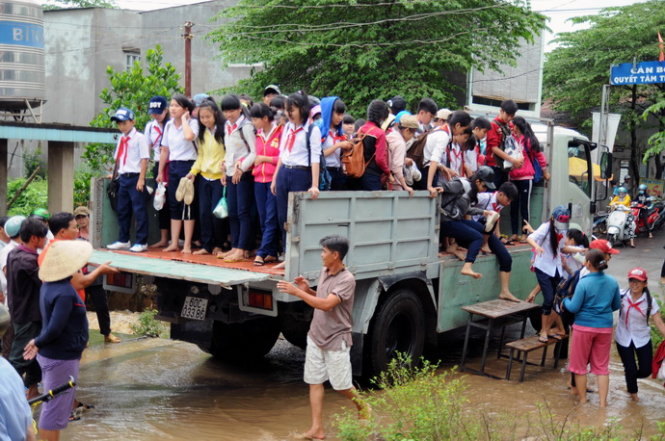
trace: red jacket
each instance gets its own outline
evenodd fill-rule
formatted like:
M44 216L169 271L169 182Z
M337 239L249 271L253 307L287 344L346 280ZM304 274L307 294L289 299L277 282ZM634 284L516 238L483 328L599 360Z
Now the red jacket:
M657 375L662 363L665 362L665 340L659 344L659 345L653 358L652 365L652 378L657 378Z
M375 162L379 169L385 174L390 174L390 170L386 135L385 131L369 120L360 129L360 131L375 138Z
M509 180L520 180L533 179L535 175L535 171L532 162L535 158L543 169L547 166L547 161L543 152L536 152L531 149L531 141L522 136L516 138L516 142L523 147L523 152L525 159L522 166L518 169L512 168L509 173Z
M495 156L492 150L495 147L500 147L503 141L503 133L500 127L500 124L504 124L502 120L501 121L498 116L491 122L491 128L487 133L486 150L485 165L493 167L497 167L497 161ZM512 132L512 123L509 123L509 126Z

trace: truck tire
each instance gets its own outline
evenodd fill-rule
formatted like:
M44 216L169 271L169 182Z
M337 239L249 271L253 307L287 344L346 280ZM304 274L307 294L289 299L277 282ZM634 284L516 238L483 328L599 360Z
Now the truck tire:
M420 298L414 293L407 289L399 289L392 293L378 306L372 322L369 335L368 364L366 372L370 376L375 376L386 369L390 361L395 357L398 351L409 356L414 363L418 362L423 353L426 332L425 325L425 314Z
M306 349L307 334L311 322L291 320L293 321L283 320L281 324L281 331L283 336L289 343L302 349Z
M279 324L276 318L267 317L236 324L226 324L218 321L214 321L212 340L210 352L214 357L224 361L237 362L244 362L259 359L268 353L274 345L279 335Z

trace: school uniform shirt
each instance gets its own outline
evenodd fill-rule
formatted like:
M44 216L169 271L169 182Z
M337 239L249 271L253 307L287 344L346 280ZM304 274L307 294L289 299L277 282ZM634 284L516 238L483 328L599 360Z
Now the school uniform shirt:
M338 135L332 130L330 130L328 135L322 144L322 150L326 151L325 150L329 148L342 141L346 141L346 137L342 135ZM337 168L341 167L341 149L336 149L333 153L325 157L326 165L327 168Z
M450 141L450 135L447 130L440 127L438 127L428 134L423 153L423 159L424 167L428 167L431 160L440 163L444 163L444 153Z
M165 126L162 141L162 147L169 148L169 161L194 161L197 157L197 153L194 139L191 141L185 140L183 126L176 127L173 120L169 120ZM199 125L197 120L192 118L188 123L196 139L199 133Z
M236 162L241 161L240 169L244 172L250 170L256 157L256 135L253 127L250 121L243 114L234 124L227 120L225 127L225 144L226 150L225 161L226 173L229 178L234 175Z
M498 203L496 196L496 192L482 192L477 194L477 203L473 204L473 207L483 210L490 210L495 212L500 213L504 206ZM475 215L472 220L478 221L483 215Z
M479 150L478 145L473 149L471 149L464 151L464 160L465 164L471 172L471 173L475 173L478 169L479 165Z
M461 176L465 176L464 166L465 162L464 157L464 153L458 143L453 143L448 145L448 147L445 152L445 158L444 164L448 167L456 172Z
M118 175L129 173L140 173L141 169L141 161L144 159L150 160L150 149L148 144L144 135L133 128L127 135L123 135L119 140L114 153L114 157L118 165Z
M256 150L257 156L266 156L272 159L268 162L263 162L253 168L253 173L255 182L262 183L267 183L272 182L278 161L280 152L279 148L281 137L284 127L273 124L270 131L266 134L262 129L257 131L256 140Z
M554 277L558 271L559 276L563 276L564 272L561 259L561 250L564 244L564 235L560 232L556 231L552 233L557 235L558 248L556 258L550 244L550 222L544 222L539 228L528 236L544 249L543 255L536 255L533 266L549 276Z
M307 167L313 164L319 164L322 149L321 146L321 133L318 126L314 125L311 131L310 142L310 155L308 160L307 138L306 139L310 124L307 124L296 127L292 122L288 122L285 126L280 145L280 157L281 163L285 166L302 166Z
M216 140L213 132L206 128L204 133L203 142L197 137L198 155L190 171L191 174L195 175L200 174L205 178L209 180L215 180L220 179L224 176L223 169L224 165L225 149L224 144Z
M156 163L160 161L161 147L164 130L164 126L157 121L152 118L146 125L144 130L144 134L149 145L153 153L153 159Z
M630 292L629 288L621 292L621 306L615 334L615 339L618 344L625 347L629 347L632 341L636 348L642 347L649 343L651 339L650 328L647 324L646 316L648 307L646 292L636 301L633 301ZM650 316L653 316L659 312L659 307L655 299L652 296Z

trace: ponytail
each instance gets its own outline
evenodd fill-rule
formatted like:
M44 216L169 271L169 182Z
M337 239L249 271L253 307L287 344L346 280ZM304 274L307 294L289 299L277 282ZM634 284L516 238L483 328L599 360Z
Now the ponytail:
M595 269L599 271L603 271L608 268L608 264L606 259L604 253L597 249L590 249L586 254L586 259Z
M555 222L553 217L550 218L549 239L550 245L553 255L556 259L557 256L558 250L558 239L556 229Z

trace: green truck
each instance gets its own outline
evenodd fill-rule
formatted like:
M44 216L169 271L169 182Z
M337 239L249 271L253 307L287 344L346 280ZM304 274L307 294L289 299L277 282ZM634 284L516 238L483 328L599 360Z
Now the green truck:
M485 276L479 280L458 275L462 264L455 257L438 257L439 219L438 202L423 191L410 198L406 192L322 192L317 200L304 193L292 193L289 200L285 271L277 271L267 268L233 268L107 251L101 245L115 241L117 232L116 219L105 196L105 180L98 180L92 185L94 263L108 262L127 273L143 276L157 285L158 318L170 322L171 338L191 342L217 357L228 360L245 360L263 356L272 348L281 333L289 342L304 348L312 310L303 302L276 289L277 281L302 275L315 285L321 268L319 239L326 235L338 233L349 238L351 244L346 263L357 279L354 308L352 360L355 374L373 375L383 370L397 350L418 358L427 345L436 345L440 334L465 326L468 315L459 307L497 298L499 283L498 266L494 255L480 256L474 268ZM572 210L572 221L589 233L596 202L596 186L592 174L591 151L596 146L579 133L550 125L535 126L549 160L552 180L546 187L535 187L531 205L531 222L537 226L555 205L568 205ZM510 289L518 297L525 298L536 282L530 267L531 251L526 245L509 249L514 260ZM604 154L601 163L609 171L610 155ZM504 210L503 222L507 231L509 210ZM123 283L130 287L135 278L127 277ZM576 165L573 175L568 169L574 161ZM587 166L581 173L579 164Z

